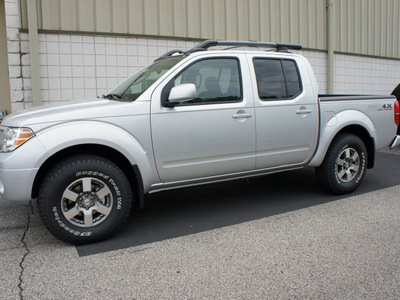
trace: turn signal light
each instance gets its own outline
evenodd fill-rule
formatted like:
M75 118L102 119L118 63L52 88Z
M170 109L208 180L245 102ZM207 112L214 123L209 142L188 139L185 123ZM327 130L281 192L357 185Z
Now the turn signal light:
M28 140L35 135L34 134L30 129L24 128L22 131L19 135L16 141L16 145L17 147L24 143L24 142Z

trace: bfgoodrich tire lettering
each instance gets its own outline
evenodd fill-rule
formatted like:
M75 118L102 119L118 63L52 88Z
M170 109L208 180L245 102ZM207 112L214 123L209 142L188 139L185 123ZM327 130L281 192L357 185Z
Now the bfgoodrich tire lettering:
M108 160L97 156L82 155L72 157L56 165L48 174L41 185L38 198L38 209L44 223L51 233L60 239L72 244L80 244L94 242L106 239L116 232L126 221L131 210L132 202L132 195L129 183L125 175L115 164Z
M322 186L329 191L336 194L342 194L349 193L358 188L365 176L367 163L367 153L366 148L362 140L358 137L352 134L339 134L332 142L328 150L323 163L317 170L317 176Z

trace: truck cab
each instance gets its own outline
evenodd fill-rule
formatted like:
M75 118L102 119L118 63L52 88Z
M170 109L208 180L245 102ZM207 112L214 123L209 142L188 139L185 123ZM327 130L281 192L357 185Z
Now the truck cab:
M299 56L285 53L219 51L194 53L185 63L185 67L170 73L154 90L151 95L151 113L153 144L158 173L162 182L169 182L227 174L235 172L250 171L272 168L304 165L310 160L316 148L318 128L318 105L315 78L309 75L310 66L306 60ZM194 85L197 94L192 100L190 90L185 98L171 105L167 97L177 89L181 89L181 84Z

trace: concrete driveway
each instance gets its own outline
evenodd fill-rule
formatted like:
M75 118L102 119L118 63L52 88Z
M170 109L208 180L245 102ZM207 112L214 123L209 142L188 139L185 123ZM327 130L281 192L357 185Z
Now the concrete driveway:
M366 179L361 188L349 197L329 196L317 186L312 169L308 169L256 178L246 181L236 181L160 193L148 196L146 208L132 215L126 227L115 237L102 243L76 247L60 242L47 232L36 213L31 215L26 207L15 206L0 200L0 299L209 299L294 299L313 298L336 299L375 299L400 298L400 217L400 171L400 156L393 152L378 154L376 168L368 171Z

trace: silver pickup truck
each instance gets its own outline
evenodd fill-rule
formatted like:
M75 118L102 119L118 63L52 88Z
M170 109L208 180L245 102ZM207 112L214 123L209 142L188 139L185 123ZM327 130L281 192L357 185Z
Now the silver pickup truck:
M41 218L51 233L62 240L75 244L99 241L112 235L125 223L133 206L143 207L144 194L175 188L296 169L308 166L316 167L318 178L324 188L338 194L353 192L361 183L368 168L373 168L376 151L385 147L398 145L399 104L394 96L319 96L316 79L309 63L303 56L290 53L287 49L301 49L300 45L268 43L221 41L205 41L189 51L171 50L149 66L130 77L101 99L77 101L61 106L49 105L9 115L1 124L0 183L0 195L6 200L27 204L36 199ZM240 46L272 48L267 51L240 51L231 48ZM228 50L209 50L212 46L229 46Z

